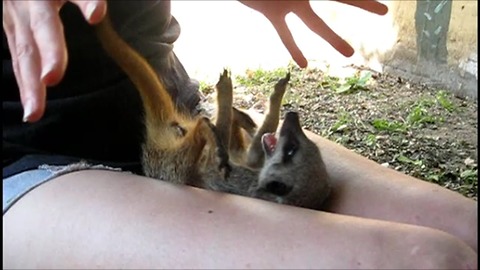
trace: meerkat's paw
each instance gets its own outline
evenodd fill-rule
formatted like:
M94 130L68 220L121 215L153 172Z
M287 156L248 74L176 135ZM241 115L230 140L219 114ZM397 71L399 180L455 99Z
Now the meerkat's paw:
M233 87L231 78L228 70L224 69L223 73L220 75L219 80L216 85L217 97L219 101L219 102L224 99L230 99L233 94Z
M286 76L278 81L275 85L274 88L274 90L270 97L270 100L281 100L287 88L288 83L290 79L290 72L288 72Z

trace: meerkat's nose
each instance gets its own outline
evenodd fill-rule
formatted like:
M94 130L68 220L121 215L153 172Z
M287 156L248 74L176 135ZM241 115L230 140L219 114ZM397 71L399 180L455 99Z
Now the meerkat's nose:
M265 186L265 190L270 193L279 196L284 196L288 194L292 191L293 187L293 186L285 184L285 183L277 181L269 181Z

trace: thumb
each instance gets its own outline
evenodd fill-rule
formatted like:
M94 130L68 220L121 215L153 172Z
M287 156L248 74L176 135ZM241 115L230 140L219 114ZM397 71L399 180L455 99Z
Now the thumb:
M101 22L104 17L107 11L107 4L106 0L91 0L87 1L83 0L71 0L71 2L75 4L79 7L83 14L86 20L91 24L95 24Z

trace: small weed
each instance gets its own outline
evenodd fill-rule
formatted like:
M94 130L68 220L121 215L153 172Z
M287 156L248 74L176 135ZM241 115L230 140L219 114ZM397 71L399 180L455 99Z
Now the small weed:
M411 164L416 166L421 167L424 165L422 160L413 160L401 154L397 156L396 159L398 162L406 164Z
M478 170L476 168L475 170L471 169L468 169L461 172L460 177L463 181L469 184L472 184L473 182L477 181L478 174Z
M364 140L367 146L372 146L376 145L377 141L377 138L375 134L368 134L365 138Z
M270 71L262 69L251 70L247 70L245 76L237 76L235 78L238 83L247 87L258 86L262 86L276 82L287 75L288 71L286 68L278 68Z
M204 94L209 94L213 92L214 90L214 86L210 85L203 81L200 81L199 84L199 91L203 93Z
M407 122L412 125L416 125L424 123L433 124L437 122L439 120L434 116L430 115L427 109L427 108L424 107L420 105L418 105L414 107L413 108L407 117Z
M395 120L391 121L384 119L374 119L371 123L374 127L376 129L380 131L399 132L404 132L407 130L407 126L405 124Z
M430 173L425 176L426 180L431 181L429 182L434 182L438 183L439 182L442 175L440 174Z
M338 118L338 119L329 129L330 132L338 132L348 128L349 125L353 120L352 116L347 112L342 112Z
M343 93L349 93L353 92L357 90L363 90L367 89L367 84L372 76L372 72L366 71L368 72L356 72L354 76L348 77L343 80L341 80L337 77L326 75L324 76L322 81L317 85L322 89L328 89L332 90L336 93L342 94Z
M410 125L417 126L423 124L434 124L439 121L443 121L442 117L437 117L431 114L431 109L435 104L435 99L423 97L417 101L407 110L410 111L407 117L407 123Z
M323 90L328 89L334 90L338 88L340 84L339 83L339 79L340 78L327 75L324 75L321 81L319 82L318 87Z
M445 91L441 90L436 95L436 99L439 104L445 109L449 112L451 113L456 109L454 104L449 98L449 96Z
M421 97L415 104L415 105L423 108L430 108L434 106L435 104L435 100L429 97Z
M345 82L343 83L337 88L335 90L336 93L349 93L358 90L365 90L368 82L371 78L373 73L369 72L358 72L353 76L345 78Z

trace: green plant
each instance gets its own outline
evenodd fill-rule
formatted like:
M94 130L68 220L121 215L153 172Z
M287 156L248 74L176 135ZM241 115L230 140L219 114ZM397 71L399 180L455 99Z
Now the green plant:
M462 180L468 184L472 184L477 181L478 177L478 170L476 169L468 169L461 172L460 177Z
M441 177L443 176L440 174L432 173L428 173L425 178L427 178L425 179L431 182L439 182Z
M408 129L407 128L405 124L395 120L390 121L385 119L374 119L371 123L375 129L376 129L380 131L399 132L404 132Z
M436 99L439 104L450 113L454 111L456 108L454 104L449 98L449 94L446 92L442 90L436 94Z
M199 84L199 91L200 91L204 94L208 94L213 92L214 88L213 86L203 81L200 81Z
M345 81L339 86L335 90L336 93L345 93L352 92L358 90L365 90L368 82L371 78L372 76L371 72L357 72L356 74L350 77L345 78Z
M413 107L407 117L407 122L410 124L415 125L425 123L433 124L433 123L437 122L438 119L434 116L430 115L428 109L425 107L421 105L416 105L418 106Z
M367 146L372 146L376 145L377 141L377 138L375 134L368 134L365 138L364 140Z
M349 125L353 120L352 116L347 112L341 112L339 116L337 121L329 128L329 131L334 132L338 132L348 128Z
M257 86L262 86L276 82L287 75L288 71L286 68L279 68L271 70L265 70L260 68L255 70L247 70L244 76L235 76L236 81L240 84L248 87Z
M443 121L443 118L435 116L432 112L432 107L434 107L436 103L435 99L428 97L423 96L419 99L410 107L405 109L409 112L406 119L408 124L414 126L424 124L434 124L440 121Z
M340 78L327 75L324 75L321 81L319 82L318 87L322 89L322 90L329 89L334 90L338 88L340 84L339 83L339 79Z
M424 164L422 160L413 160L401 154L399 154L396 158L396 159L398 162L406 164L410 164L421 167L421 166L425 165Z

